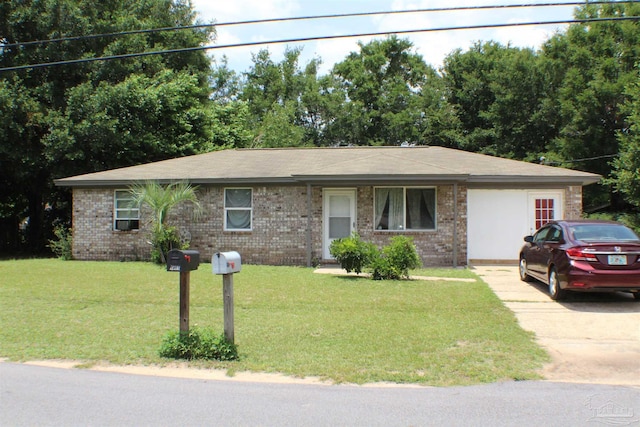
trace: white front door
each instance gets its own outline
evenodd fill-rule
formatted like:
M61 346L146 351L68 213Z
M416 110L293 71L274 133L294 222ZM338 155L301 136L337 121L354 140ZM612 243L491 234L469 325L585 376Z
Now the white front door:
M356 225L356 189L325 189L323 193L323 259L332 259L329 249L331 242L337 239L350 236L355 229Z

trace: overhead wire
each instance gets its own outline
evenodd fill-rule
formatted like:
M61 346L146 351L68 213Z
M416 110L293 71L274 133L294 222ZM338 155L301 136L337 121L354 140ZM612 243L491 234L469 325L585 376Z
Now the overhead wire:
M579 2L564 2L494 5L466 6L409 9L396 11L382 11L347 13L337 14L314 15L305 16L262 19L193 25L155 28L76 36L72 36L40 40L10 43L2 44L5 48L32 45L84 40L100 38L116 37L126 35L145 34L150 33L219 27L284 22L292 22L302 20L331 19L339 18L402 14L446 12L482 10L521 8L556 7L561 6L574 6L585 5L584 1ZM628 3L628 1L613 2L609 1L592 1L587 4L593 5L619 3Z
M496 24L488 24L404 30L371 32L350 34L304 37L238 43L222 45L210 45L152 51L84 58L68 60L38 63L0 68L0 72L12 71L75 64L158 55L243 47L287 43L302 43L312 41L364 37L371 37L394 34L405 34L463 30L546 25L558 25L595 22L640 20L639 16L623 17L593 18ZM566 6L574 3L551 3L539 4L529 5L514 5L480 6L422 9L417 9L410 11L367 12L354 14L322 15L306 17L288 18L279 18L249 21L242 21L218 24L206 24L215 26L228 25L253 24L268 22L278 22L287 20L312 19L396 13L408 13L418 11L445 11L515 7ZM78 37L90 38L102 36L122 35L142 32L159 31L174 29L194 28L198 26L178 27L150 30L137 30L133 32L109 33L110 34L79 36L72 38L51 39L47 41L25 42L26 43L40 43L78 40ZM596 4L629 3L624 2L594 1L587 4ZM0 51L5 48L17 44L0 44ZM581 2L576 4L585 4Z

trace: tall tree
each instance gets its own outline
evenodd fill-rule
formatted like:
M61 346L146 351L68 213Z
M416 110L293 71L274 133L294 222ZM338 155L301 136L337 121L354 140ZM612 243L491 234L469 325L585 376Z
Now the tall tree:
M273 61L268 50L262 50L253 56L253 66L246 72L242 87L241 99L247 103L253 123L255 137L254 146L264 147L285 146L298 146L310 144L314 138L313 131L309 121L309 111L304 104L308 91L314 89L315 75L317 60L312 60L308 66L302 69L299 63L301 48L289 48L285 51L283 60L279 62Z
M556 75L561 76L561 82L552 95L561 121L557 137L549 145L546 157L555 160L558 164L598 173L606 177L610 176L612 159L619 152L617 134L627 128L626 115L620 108L628 98L624 89L639 78L633 66L640 60L640 22L635 20L619 22L598 22L571 25L565 34L559 34L551 38L543 47L543 54ZM590 18L640 16L640 2L612 2L604 5L588 4L576 9L576 18ZM587 205L600 205L611 204L614 208L621 209L620 200L606 187L587 187Z
M326 92L332 93L341 91L344 95L340 109L334 117L328 132L334 143L344 143L358 145L397 145L408 143L450 145L445 132L456 127L454 118L444 98L444 88L441 78L434 69L426 64L420 55L412 51L413 46L410 41L392 36L382 40L375 40L367 44L359 43L360 51L349 54L345 60L335 65L331 73L333 77L332 81L336 86Z
M4 159L1 180L6 183L0 209L4 222L14 224L27 219L26 246L32 250L42 249L47 239L46 215L56 211L58 201L65 199L65 195L53 187L52 180L57 177L197 152L211 148L211 114L208 109L209 60L202 51L35 68L1 73L0 116L16 120L0 120L0 157ZM92 1L82 0L6 0L0 3L0 67L6 67L198 46L207 41L212 32L206 29L194 29L96 37L83 37L92 34L118 33L124 31L191 25L196 20L189 0L146 0L135 2L120 0ZM16 249L20 242L13 234L0 242L0 249ZM46 42L55 38L64 38L63 42ZM25 45L24 41L43 41Z
M451 102L455 107L462 125L464 136L462 148L472 151L519 159L535 159L546 149L546 145L553 136L552 127L544 115L544 103L547 85L545 73L541 72L538 56L529 49L514 48L494 42L478 43L465 52L458 49L446 57L443 70L444 76Z
M637 78L635 82L630 83L626 91L626 95L630 98L623 107L623 112L627 114L627 122L628 126L619 131L618 135L619 143L619 155L612 163L613 167L612 182L616 190L618 191L625 197L626 201L638 208L640 207L640 181L638 178L640 175L640 63L637 69Z

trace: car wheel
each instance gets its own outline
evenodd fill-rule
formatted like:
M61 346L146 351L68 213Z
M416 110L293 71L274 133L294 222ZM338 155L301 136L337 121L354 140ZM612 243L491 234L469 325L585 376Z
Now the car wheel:
M566 291L560 288L560 285L557 272L555 268L551 268L549 275L549 294L552 300L558 301L563 299L566 295Z
M633 296L636 301L640 301L640 291L638 292L633 292Z
M532 280L531 276L527 274L527 262L525 258L521 256L519 264L519 271L520 279L523 281L528 282Z

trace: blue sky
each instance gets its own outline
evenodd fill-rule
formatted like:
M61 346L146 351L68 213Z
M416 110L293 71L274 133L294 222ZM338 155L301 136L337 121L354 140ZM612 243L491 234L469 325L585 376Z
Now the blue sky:
M437 12L326 19L221 27L217 29L217 38L213 44L221 45L292 38L377 32L522 22L567 20L573 17L574 6L555 6L557 7L522 8L478 11ZM551 3L546 0L319 0L191 0L202 21L219 23L271 18L433 8L491 5ZM539 48L543 42L557 31L564 30L564 26L540 26L512 27L491 29L417 33L399 36L413 41L415 51L423 56L426 61L438 69L446 55L457 49L467 50L475 41L495 41L520 47ZM357 41L368 42L372 38L351 38L309 42L290 45L303 47L301 67L314 57L320 57L324 63L320 72L325 73L337 62L342 61L351 51L358 51ZM268 47L274 61L280 62L286 44L269 45L209 50L209 54L217 58L226 55L231 68L239 72L246 71L252 66L251 54ZM568 2L571 0L561 0L555 2Z

